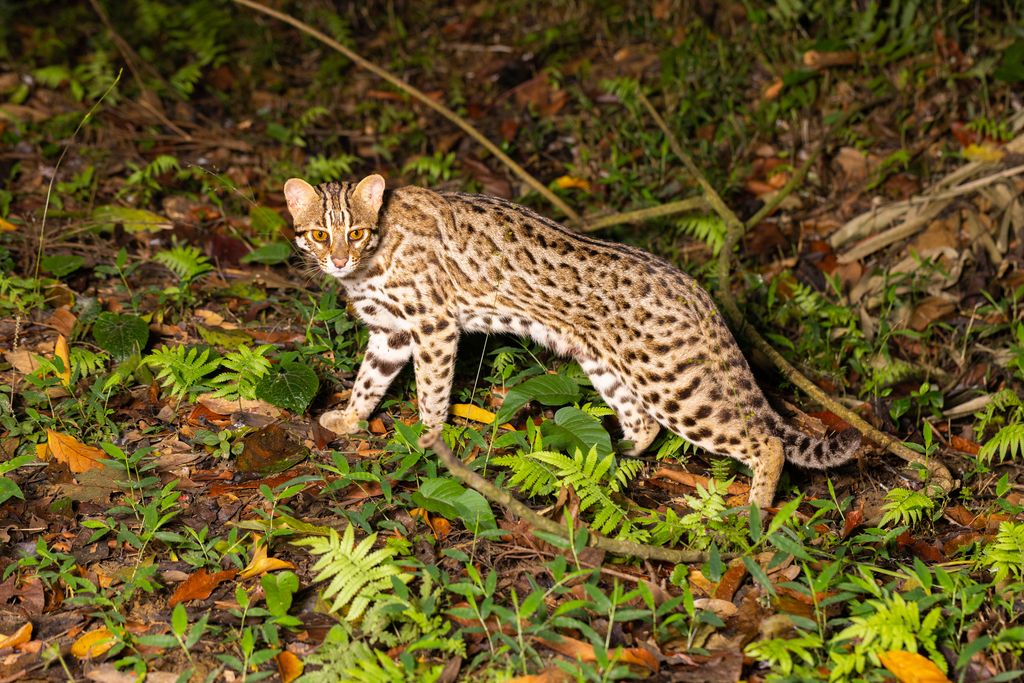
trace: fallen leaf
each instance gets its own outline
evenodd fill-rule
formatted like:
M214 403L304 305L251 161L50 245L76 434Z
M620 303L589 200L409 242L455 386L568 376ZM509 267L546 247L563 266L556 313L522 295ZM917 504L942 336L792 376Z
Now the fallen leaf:
M959 451L975 455L979 453L981 445L955 435L951 435L949 440L951 445Z
M33 629L31 622L28 622L21 627L11 635L0 637L0 649L9 647L13 648L28 642L31 640Z
M803 57L803 62L806 67L813 70L818 70L840 66L849 66L857 64L858 54L852 51L830 52L825 52L814 50L808 50Z
M290 683L300 676L303 672L303 665L301 660L289 651L283 651L275 657L277 663L279 674L283 683Z
M878 655L884 667L895 675L901 683L952 683L930 659L918 654L904 651L889 651Z
M578 658L583 661L591 662L596 660L593 646L588 643L563 635L560 643L538 637L536 640L550 649L572 658ZM618 661L645 666L656 673L660 670L657 661L651 653L642 648L624 648L608 653L611 661Z
M86 633L75 642L72 646L71 652L77 658L82 659L87 657L94 658L103 654L113 647L116 642L115 635L105 628L101 628Z
M461 161L463 168L468 169L473 178L480 182L486 194L506 199L512 199L512 193L511 186L505 176L492 170L485 163L469 157L465 157Z
M929 296L920 301L915 307L911 316L908 326L915 331L922 332L930 326L932 322L939 320L954 313L957 309L956 303L949 301L944 298L933 296Z
M282 472L298 463L306 457L308 450L292 438L289 433L275 424L270 424L243 437L243 449L236 461L238 471L266 474Z
M767 87L764 92L764 97L767 99L774 99L779 95L784 86L784 82L782 79L778 79Z
M649 476L652 478L665 478L680 484L696 488L697 485L707 488L709 484L710 478L668 468L662 467ZM741 495L749 492L749 486L743 484L733 483L727 488L727 493L731 495Z
M986 143L981 145L973 144L967 146L963 151L964 157L970 161L995 164L1000 162L1003 158L1005 154L1003 151L998 149L993 145Z
M269 572L284 569L296 569L295 565L289 562L277 558L261 557L259 559L255 559L243 570L237 575L241 579L246 579L265 574Z
M584 179L571 176L562 176L557 178L554 182L558 188L563 189L577 188L586 191L590 191L590 182Z
M80 443L73 437L55 432L47 428L46 430L48 435L47 444L48 453L53 456L56 461L66 463L71 471L75 473L81 473L94 468L104 467L97 461L109 459L106 453L100 449Z
M0 217L0 231L15 231L19 228L13 224L7 221Z
M233 579L238 571L233 569L208 575L205 569L200 569L180 584L168 601L168 606L173 607L180 603L191 600L204 600L209 597L215 588L225 581Z
M469 404L454 404L449 407L449 413L453 415L485 424L492 424L497 415L478 406ZM507 423L499 426L501 428L513 431L516 429L510 424Z
M71 379L69 349L68 344L63 334L59 334L55 346L54 355L55 359L60 358L63 365L63 369L60 373L63 386L71 392Z
M556 666L549 666L537 674L533 675L526 675L510 679L505 683L566 683L577 679Z

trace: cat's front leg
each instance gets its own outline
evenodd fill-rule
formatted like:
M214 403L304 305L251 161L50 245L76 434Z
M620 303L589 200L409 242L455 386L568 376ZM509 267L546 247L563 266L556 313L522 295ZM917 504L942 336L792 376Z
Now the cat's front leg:
M395 377L408 360L412 352L412 337L408 331L379 330L371 330L367 349L363 361L357 374L348 406L343 410L327 412L320 416L320 425L337 434L351 434L359 431L358 423L368 419Z
M413 353L420 418L426 428L425 433L440 431L447 418L452 388L454 361L458 340L458 329L453 321L446 319L431 319L419 323L417 337L413 347Z

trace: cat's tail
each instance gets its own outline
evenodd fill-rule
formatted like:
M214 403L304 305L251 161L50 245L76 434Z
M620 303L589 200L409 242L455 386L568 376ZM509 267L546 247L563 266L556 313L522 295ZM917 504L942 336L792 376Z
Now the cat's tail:
M840 432L828 439L822 440L809 436L787 424L783 424L780 437L783 443L786 460L803 467L821 469L837 466L851 459L861 445L861 433L855 428L851 427Z

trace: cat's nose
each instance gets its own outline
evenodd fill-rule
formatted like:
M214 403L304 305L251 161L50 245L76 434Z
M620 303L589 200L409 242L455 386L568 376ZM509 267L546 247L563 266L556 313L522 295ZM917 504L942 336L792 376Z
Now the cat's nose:
M332 257L332 261L336 268L343 268L347 265L348 259L347 257L344 258Z

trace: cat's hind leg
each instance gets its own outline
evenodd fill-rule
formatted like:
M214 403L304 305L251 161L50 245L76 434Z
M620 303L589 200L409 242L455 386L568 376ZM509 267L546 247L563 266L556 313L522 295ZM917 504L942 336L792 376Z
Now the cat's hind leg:
M661 427L647 412L626 384L621 381L611 369L596 360L581 360L580 364L606 403L615 411L623 431L623 454L632 456L639 455L647 449L657 436Z

